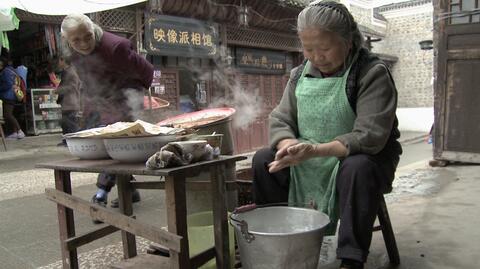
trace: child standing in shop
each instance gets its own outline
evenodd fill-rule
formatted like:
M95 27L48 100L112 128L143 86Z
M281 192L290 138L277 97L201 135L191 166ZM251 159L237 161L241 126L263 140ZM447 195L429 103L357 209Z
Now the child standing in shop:
M57 89L58 96L57 103L61 105L62 115L61 125L63 134L80 131L81 105L80 106L81 100L80 94L81 90L81 83L74 66L71 66L67 58L61 57L60 56L57 60L57 69L61 70L61 79ZM66 142L64 138L61 143L57 146L66 146Z

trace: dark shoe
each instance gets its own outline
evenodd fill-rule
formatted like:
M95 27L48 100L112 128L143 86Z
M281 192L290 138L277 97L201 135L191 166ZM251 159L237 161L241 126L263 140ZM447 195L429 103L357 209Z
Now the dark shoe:
M140 201L141 199L140 194L137 189L132 192L132 202L135 203ZM111 203L111 207L114 208L118 208L119 206L119 201L117 197L116 199L112 200Z
M106 207L107 203L107 199L97 199L96 194L92 197L91 202L98 205L99 205L103 207ZM103 223L103 222L99 220L94 219L92 220L94 224L98 224Z
M341 266L340 264L340 269L362 269L364 268L364 264L361 262L355 260L347 259L342 259Z

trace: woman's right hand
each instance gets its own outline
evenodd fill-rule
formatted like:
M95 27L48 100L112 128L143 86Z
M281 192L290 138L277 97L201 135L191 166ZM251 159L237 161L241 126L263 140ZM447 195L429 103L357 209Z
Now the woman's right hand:
M275 156L275 159L276 161L281 159L285 156L288 155L287 149L292 146L297 144L300 142L296 139L283 139L278 142L276 148L277 148L277 152Z

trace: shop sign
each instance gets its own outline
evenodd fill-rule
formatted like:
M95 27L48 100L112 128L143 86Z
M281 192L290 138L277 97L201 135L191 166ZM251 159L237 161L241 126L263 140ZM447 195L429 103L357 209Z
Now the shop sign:
M150 54L157 55L182 56L193 57L212 57L216 55L219 41L218 34L218 28L217 24L188 18L171 16L157 15L147 16L145 27L145 37L146 49Z
M286 57L285 53L275 51L247 48L236 48L235 53L235 63L237 68L247 73L279 74L284 74L286 69Z
M161 71L162 70L155 69L153 73L153 78L151 86L158 86L160 85Z
M163 95L165 92L165 86L161 84L161 80L160 82L161 76L161 70L155 69L153 74L153 78L151 86L153 89L155 94L159 95Z

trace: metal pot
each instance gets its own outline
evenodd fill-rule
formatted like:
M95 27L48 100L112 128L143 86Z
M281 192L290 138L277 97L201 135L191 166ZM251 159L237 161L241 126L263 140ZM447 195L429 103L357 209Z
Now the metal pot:
M242 268L249 269L289 269L293 268L298 269L316 269L318 264L321 246L325 229L329 222L329 217L325 214L313 209L282 206L271 206L240 212L235 212L230 215L230 224L235 227L235 232L240 251Z

